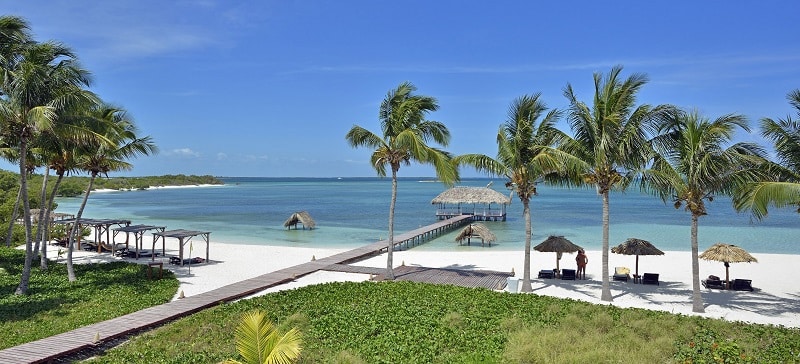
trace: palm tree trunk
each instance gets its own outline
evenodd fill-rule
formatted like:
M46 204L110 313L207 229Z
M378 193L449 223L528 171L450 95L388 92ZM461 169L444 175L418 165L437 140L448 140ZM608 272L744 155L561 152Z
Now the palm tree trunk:
M523 273L523 280L521 290L521 292L532 292L532 288L530 279L531 275L531 243L532 229L530 209L529 203L530 203L529 199L522 199L523 207L523 217L525 221L525 249Z
M72 254L74 247L75 239L78 234L80 234L79 222L86 205L89 196L93 186L93 182L96 177L96 173L92 173L88 186L85 192L83 201L76 215L76 218L69 235L69 240L67 252L67 260L66 264L67 266L68 280L71 282L77 280L74 270L72 259Z
M35 245L33 251L39 253L40 253L40 269L43 270L47 269L46 249L47 245L44 239L44 227L50 223L50 218L49 207L45 203L47 200L47 182L49 175L49 169L46 166L42 181L42 185L40 195L40 206L37 226L36 239ZM41 245L41 253L39 251Z
M60 173L54 185L52 193L46 205L48 208L48 215L49 213L49 208L54 206L54 199L58 190L63 179L64 174ZM44 237L45 241L49 241L50 233L50 229L52 224L48 222L48 224L45 224L44 231ZM45 251L47 247L43 248L42 257L43 257L41 269L47 269L47 262L46 255Z
M16 199L9 223L8 232L6 236L6 247L10 247L13 235L13 228L16 220L18 216L19 205L21 198L21 187L17 195L17 199Z
M601 300L611 302L613 298L610 291L609 272L608 262L609 254L609 217L610 213L609 202L609 193L607 190L602 193L603 212L602 210L602 223L603 227L602 236L602 286Z
M700 313L704 313L704 306L700 291L699 269L698 246L698 215L692 214L691 227L691 238L692 260L692 281L693 291L693 312Z
M389 216L387 257L387 269L386 278L393 281L395 278L393 271L393 253L394 237L393 232L394 218L397 190L397 178L396 174L397 170L393 165L392 170L392 192L390 206Z
M25 235L26 253L25 260L20 282L15 292L18 295L23 295L27 293L30 278L33 255L32 246L32 228L30 218L30 208L29 197L27 191L27 169L26 171L27 160L26 156L27 152L27 140L23 136L19 144L20 156L20 195L23 205L23 218L25 230Z

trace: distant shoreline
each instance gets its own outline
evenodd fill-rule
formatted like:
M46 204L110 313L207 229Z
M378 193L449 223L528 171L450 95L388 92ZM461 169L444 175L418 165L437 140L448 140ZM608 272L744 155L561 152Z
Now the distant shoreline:
M195 185L173 185L151 186L146 188L140 189L136 189L132 188L128 189L94 189L90 192L95 193L120 192L138 191L145 190L165 189L188 188L210 187L217 186L224 186L224 184L199 184Z

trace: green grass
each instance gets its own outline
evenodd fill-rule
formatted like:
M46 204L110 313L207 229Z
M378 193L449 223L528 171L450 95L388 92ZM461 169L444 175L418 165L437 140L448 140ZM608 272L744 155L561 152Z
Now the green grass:
M76 328L133 312L170 301L180 284L171 272L165 271L162 280L147 280L147 266L122 262L103 264L74 265L78 281L68 282L65 264L50 263L47 271L40 271L38 261L34 262L29 286L28 295L13 295L20 280L25 252L16 249L0 248L0 349L6 348L72 330Z
M267 312L271 320L284 327L298 327L305 337L301 363L647 363L795 363L800 362L800 330L769 326L738 323L638 309L624 309L558 298L405 282L330 283L275 293L212 308L141 335L95 359L96 363L156 362L161 363L214 363L236 356L232 333L244 313L257 308Z

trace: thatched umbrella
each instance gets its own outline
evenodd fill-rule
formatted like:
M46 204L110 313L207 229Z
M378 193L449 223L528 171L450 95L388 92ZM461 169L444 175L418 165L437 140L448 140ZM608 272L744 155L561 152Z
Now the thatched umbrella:
M557 270L560 271L559 262L563 252L573 253L583 249L562 236L553 236L551 235L541 243L533 248L534 250L542 252L557 252L556 264Z
M734 245L721 243L716 243L699 255L699 258L706 260L723 262L726 269L726 288L730 288L729 271L729 263L752 262L757 262L757 259L755 258L743 249Z
M639 255L664 255L664 253L649 242L644 240L634 238L630 238L616 247L611 248L611 252L614 253L628 255L636 255L636 262L635 275L638 276L638 271Z
M303 224L303 230L307 227L312 230L315 226L315 223L308 212L304 211L294 212L284 223L284 226L290 229L292 225L296 228L297 224L299 223Z
M490 246L493 241L496 241L496 236L484 224L478 223L474 223L468 225L462 229L455 239L455 241L460 243L466 239L469 245L471 238L476 237L481 239L483 245L484 242L488 242Z

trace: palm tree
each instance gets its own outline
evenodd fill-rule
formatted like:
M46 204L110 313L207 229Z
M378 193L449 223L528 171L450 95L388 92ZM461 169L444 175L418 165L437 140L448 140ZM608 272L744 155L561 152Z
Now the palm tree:
M88 121L93 124L90 128L103 137L102 141L81 147L76 152L75 158L77 167L90 174L90 179L70 233L67 254L67 266L68 278L71 282L76 280L72 262L72 254L74 242L79 230L80 219L87 203L94 181L98 175L106 175L113 171L130 170L133 166L125 160L136 157L156 153L158 149L150 137L137 137L135 124L127 116L124 110L106 105L101 105L90 111Z
M302 335L297 329L293 328L281 335L262 311L256 310L244 315L235 333L237 351L244 361L228 360L223 363L230 364L277 364L294 362L299 358L302 348Z
M737 211L750 210L756 219L761 219L767 215L767 209L770 204L778 208L793 205L798 207L800 213L800 120L792 120L791 115L785 119L774 120L769 118L763 118L760 123L762 135L773 142L779 164L770 164L770 180L753 183L738 191L734 197L734 206ZM800 88L788 93L787 98L796 111L798 119L800 119Z
M427 142L431 140L443 146L449 143L450 135L445 125L441 122L425 120L426 113L438 110L437 100L433 97L412 94L417 89L412 83L404 82L395 89L390 91L382 102L379 111L379 119L381 123L382 135L376 134L355 124L344 137L352 147L367 147L373 149L370 162L380 177L386 177L386 167L390 167L392 180L392 192L389 212L387 274L387 279L393 279L394 214L397 194L397 173L402 165L409 165L412 161L433 165L439 180L446 184L454 184L458 179L458 172L451 160L451 155L445 151L429 146Z
M655 154L651 169L646 171L642 180L644 188L659 195L665 201L672 198L675 209L684 206L691 214L691 235L693 290L693 311L700 313L704 311L700 288L698 254L698 218L707 214L705 201L712 202L715 195L730 195L738 188L761 177L758 168L764 161L764 151L754 143L738 143L725 147L732 139L737 129L749 131L746 119L740 115L724 115L712 121L701 116L696 112L691 113L677 113L675 118L664 122L658 130L662 133L653 139Z
M591 107L580 101L569 84L564 88L564 94L570 102L568 120L574 135L573 140L566 144L566 150L580 159L588 166L583 175L582 183L594 186L602 199L602 286L601 301L613 301L610 289L608 264L609 244L609 192L613 189L626 189L634 176L634 172L644 166L650 156L647 133L652 130L654 123L666 116L672 107L665 105L653 107L646 104L635 106L637 92L649 81L645 74L633 74L624 80L620 80L621 66L615 66L605 78L599 73L594 74L595 95Z
M482 154L468 154L459 156L454 159L457 165L470 165L479 171L507 178L506 186L517 195L523 206L523 216L525 223L525 244L522 292L532 292L530 279L531 266L530 257L532 230L530 207L530 199L537 194L537 183L547 176L554 174L564 175L569 168L576 169L583 163L555 147L568 136L554 127L561 113L554 109L547 112L547 105L540 99L541 93L531 95L525 95L514 100L509 109L506 122L500 126L497 137L498 150L496 160ZM537 122L543 116L542 121Z
M27 177L25 171L29 145L39 132L51 129L58 113L67 108L76 101L94 98L92 94L82 88L89 85L89 74L80 67L70 49L58 43L52 42L39 43L27 42L16 48L17 53L3 60L3 72L2 89L3 101L0 105L0 119L3 123L4 135L15 141L19 155L21 199L23 203L23 215L26 237L26 258L17 294L23 294L27 292L32 256L32 237L27 186Z

